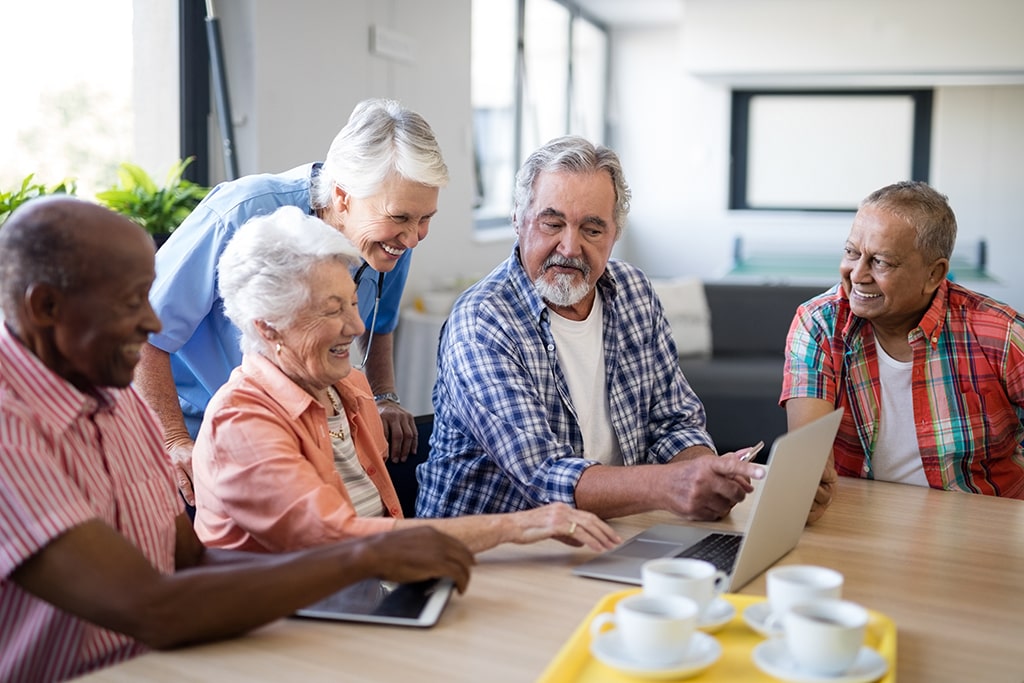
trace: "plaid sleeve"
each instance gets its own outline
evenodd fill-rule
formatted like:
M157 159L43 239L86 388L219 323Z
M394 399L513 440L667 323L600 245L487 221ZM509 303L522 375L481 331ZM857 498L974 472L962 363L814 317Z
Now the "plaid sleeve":
M779 401L780 406L792 398L820 398L835 404L838 399L838 380L842 370L833 366L833 344L842 344L842 340L836 339L836 324L833 309L827 302L818 297L800 306L795 314L787 339L782 391Z

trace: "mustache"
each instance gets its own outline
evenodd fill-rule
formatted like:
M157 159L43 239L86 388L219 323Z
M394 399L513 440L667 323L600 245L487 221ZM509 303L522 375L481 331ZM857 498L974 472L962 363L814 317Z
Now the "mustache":
M558 254L551 254L542 264L542 270L545 271L553 266L566 267L573 268L581 271L584 277L589 277L591 268L588 263L582 258L572 258L564 257Z

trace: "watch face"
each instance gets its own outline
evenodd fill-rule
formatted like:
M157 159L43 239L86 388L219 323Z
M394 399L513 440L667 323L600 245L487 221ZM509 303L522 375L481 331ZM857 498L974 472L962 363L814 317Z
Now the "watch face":
M398 395L393 392L386 392L386 393L374 395L375 402L389 401L400 405L400 401Z

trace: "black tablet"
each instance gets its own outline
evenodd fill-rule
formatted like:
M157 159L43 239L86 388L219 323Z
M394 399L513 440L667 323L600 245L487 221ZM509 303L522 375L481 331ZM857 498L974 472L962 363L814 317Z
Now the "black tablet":
M433 626L438 620L449 599L454 586L453 582L446 578L403 584L370 579L354 584L322 600L296 612L297 617L421 627Z

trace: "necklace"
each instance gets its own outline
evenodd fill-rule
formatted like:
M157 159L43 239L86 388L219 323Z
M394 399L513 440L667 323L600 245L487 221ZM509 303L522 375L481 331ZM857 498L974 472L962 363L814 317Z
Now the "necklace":
M328 387L327 394L335 413L344 417L343 423L347 418L341 408L337 397L336 396L336 390L332 387ZM328 430L329 435L333 438L344 441L347 437L343 427L338 430Z

